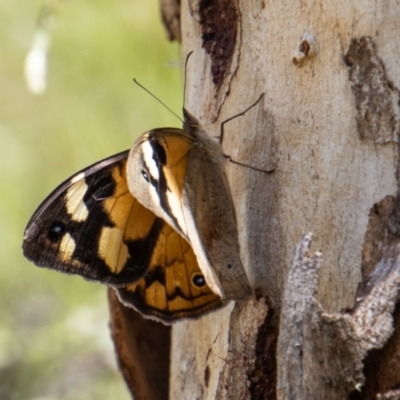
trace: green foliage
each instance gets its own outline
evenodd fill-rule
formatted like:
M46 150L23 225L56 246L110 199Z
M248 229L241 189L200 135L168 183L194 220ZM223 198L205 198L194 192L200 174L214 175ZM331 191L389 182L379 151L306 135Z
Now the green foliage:
M63 180L80 169L96 161L130 147L137 136L144 131L158 126L179 126L180 122L131 81L135 77L179 114L182 102L181 70L170 65L178 65L179 47L165 41L156 1L113 0L87 0L83 2L54 2L54 16L51 21L51 40L48 69L48 91L39 97L28 92L23 77L24 60L30 47L40 6L38 2L0 2L0 45L2 49L0 65L0 164L1 172L0 195L0 268L1 272L0 287L1 314L0 325L0 399L5 400L45 400L128 399L129 395L116 368L108 325L108 313L105 287L51 271L37 268L22 257L21 245L25 224L42 199Z

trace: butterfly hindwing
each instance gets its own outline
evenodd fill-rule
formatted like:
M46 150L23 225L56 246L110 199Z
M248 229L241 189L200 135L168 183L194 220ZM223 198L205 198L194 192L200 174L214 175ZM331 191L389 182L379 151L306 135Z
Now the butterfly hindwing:
M185 239L167 224L165 224L154 249L149 270L145 276L137 282L117 289L117 294L123 303L134 304L137 309L143 313L150 311L153 316L172 321L179 318L196 317L206 312L223 306L221 298L215 295L209 288L199 267L193 250Z

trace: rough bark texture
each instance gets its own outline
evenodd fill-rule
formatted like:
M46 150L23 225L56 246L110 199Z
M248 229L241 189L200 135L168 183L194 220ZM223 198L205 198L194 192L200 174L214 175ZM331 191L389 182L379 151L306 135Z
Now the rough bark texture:
M310 248L311 234L305 236L298 246L290 266L284 293L277 356L279 364L278 375L278 397L284 399L311 399L317 394L325 399L344 399L352 392L365 392L369 387L364 388L365 380L363 372L363 361L369 351L383 347L394 331L392 314L400 291L400 240L396 238L388 244L383 259L379 261L374 271L379 278L375 280L373 285L368 285L354 310L348 313L325 313L314 297L317 285L318 271L322 263L321 252L310 256ZM379 375L373 372L373 376Z
M181 2L181 23L183 58L192 50L186 77L186 108L198 118L210 135L219 136L221 122L245 109L264 93L264 100L248 113L224 125L224 153L249 168L231 163L228 172L238 220L242 259L256 294L247 301L234 304L194 322L180 322L172 326L169 391L170 399L376 399L399 399L400 371L400 311L395 309L400 281L400 201L398 197L398 138L400 123L399 89L400 85L400 6L399 2L297 1L270 2L264 1L186 0ZM309 251L311 230L315 254Z

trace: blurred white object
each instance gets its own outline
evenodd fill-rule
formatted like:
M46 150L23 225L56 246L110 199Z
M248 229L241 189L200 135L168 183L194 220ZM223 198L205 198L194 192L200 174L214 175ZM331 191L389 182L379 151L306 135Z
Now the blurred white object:
M44 93L47 88L47 55L50 42L49 33L43 30L38 30L35 34L33 39L31 48L25 60L25 77L28 88L31 92L38 95Z

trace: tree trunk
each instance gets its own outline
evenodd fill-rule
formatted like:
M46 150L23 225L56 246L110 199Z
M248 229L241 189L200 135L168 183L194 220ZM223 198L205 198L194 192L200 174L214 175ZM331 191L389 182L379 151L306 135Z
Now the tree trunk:
M227 168L237 215L242 260L255 294L248 300L235 303L195 321L183 321L173 325L171 335L169 399L352 399L399 398L395 387L400 384L400 312L395 310L400 279L400 207L398 197L398 137L400 126L399 88L400 84L400 2L294 1L288 2L209 0L182 0L180 14L182 42L183 58L191 51L186 78L186 108L197 117L210 135L219 137L221 122L243 111L264 92L264 99L246 114L224 125L223 152L233 160L247 166L230 163Z

